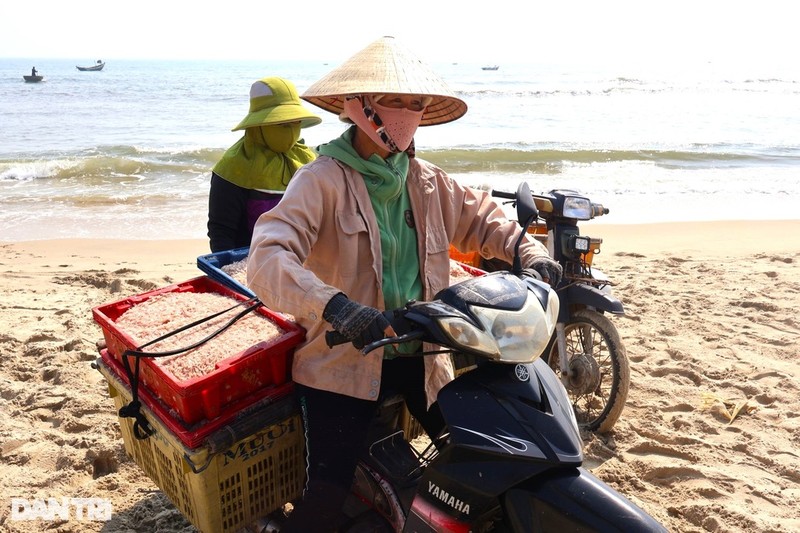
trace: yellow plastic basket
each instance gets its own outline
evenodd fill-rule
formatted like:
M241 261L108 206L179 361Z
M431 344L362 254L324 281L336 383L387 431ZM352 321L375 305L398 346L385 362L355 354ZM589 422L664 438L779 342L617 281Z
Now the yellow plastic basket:
M284 504L300 496L305 475L304 445L301 419L297 411L276 423L264 428L217 453L211 453L206 446L189 450L144 404L141 409L154 431L153 435L143 440L137 439L133 431L133 418L118 418L126 452L193 525L203 533L233 533L278 509ZM108 382L109 392L117 410L131 401L131 392L104 363L96 365Z

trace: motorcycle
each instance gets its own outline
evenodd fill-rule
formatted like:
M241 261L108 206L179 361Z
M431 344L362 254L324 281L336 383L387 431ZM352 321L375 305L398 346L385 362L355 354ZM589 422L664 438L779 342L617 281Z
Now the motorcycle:
M581 235L577 224L609 213L608 209L573 190L557 189L544 194L533 195L539 218L545 222L548 250L552 258L562 266L564 276L555 288L560 302L560 310L555 332L543 356L562 381L568 392L580 427L588 431L603 433L611 430L621 415L627 399L630 379L629 361L618 331L606 313L624 315L623 304L611 293L609 280L601 271L592 268L592 259L600 250L602 239ZM515 194L494 190L493 196L514 200ZM496 262L487 261L480 266L490 272L498 267ZM533 225L534 236L540 233L541 226Z
M389 401L382 406L381 428L375 427L375 437L358 465L347 510L352 519L346 531L443 532L541 532L546 531L653 532L666 531L654 518L582 467L582 442L573 407L562 384L541 355L551 340L559 315L559 296L545 283L531 277L519 266L519 248L524 232L516 243L516 257L511 271L498 271L458 283L440 292L433 301L413 301L393 312L392 324L398 335L369 344L362 350L365 354L384 345L416 340L432 343L455 355L472 357L477 363L441 389L437 399L446 423L446 430L421 452L414 448L397 429L397 417L403 401ZM519 222L526 228L537 218L537 209L527 184L521 184L515 196ZM326 335L330 345L348 342L334 331ZM280 531L279 521L265 523L263 531Z

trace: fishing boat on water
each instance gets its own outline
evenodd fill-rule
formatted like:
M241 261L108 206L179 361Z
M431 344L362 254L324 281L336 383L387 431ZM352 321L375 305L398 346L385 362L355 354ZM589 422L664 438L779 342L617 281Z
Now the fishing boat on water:
M482 68L481 66L482 70L491 71L495 71L499 69L499 66L497 65L490 65L488 66L484 66Z
M105 63L101 60L97 60L95 65L89 66L88 67L76 66L76 68L80 71L98 71L102 70L105 65Z
M40 82L43 80L43 76L38 74L39 73L34 65L31 70L31 75L23 75L24 82Z

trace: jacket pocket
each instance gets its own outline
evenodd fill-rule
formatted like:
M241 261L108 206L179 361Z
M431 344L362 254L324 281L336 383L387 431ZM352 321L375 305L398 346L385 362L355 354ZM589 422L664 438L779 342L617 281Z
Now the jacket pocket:
M426 251L427 255L425 269L426 284L429 292L426 299L449 285L450 260L449 255L449 241L447 234L442 226L429 226L426 236Z
M449 240L446 232L442 226L429 226L426 236L426 247L428 255L433 255L438 253L447 252L449 253Z
M361 232L367 233L367 229L364 219L358 214L345 214L339 213L337 216L338 221L343 233L347 235L355 235Z
M338 269L343 279L352 279L364 274L373 270L373 259L368 229L366 223L359 213L337 213L337 219L340 230L338 237L338 252L339 256Z

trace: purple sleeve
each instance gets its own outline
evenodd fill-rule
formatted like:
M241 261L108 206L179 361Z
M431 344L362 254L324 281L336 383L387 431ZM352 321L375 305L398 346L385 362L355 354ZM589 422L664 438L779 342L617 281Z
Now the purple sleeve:
M252 198L247 201L247 216L249 233L252 234L252 231L255 224L260 215L270 210L276 206L282 197L280 194L262 194L260 198Z

